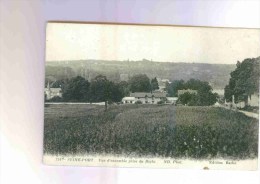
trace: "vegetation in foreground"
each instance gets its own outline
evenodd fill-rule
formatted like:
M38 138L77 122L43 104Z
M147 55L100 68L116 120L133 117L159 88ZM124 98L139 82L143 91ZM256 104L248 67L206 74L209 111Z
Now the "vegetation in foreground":
M221 157L237 159L252 158L257 157L258 151L258 120L247 117L241 113L214 107L188 107L165 105L125 105L111 106L106 112L101 106L83 105L48 105L45 109L44 152L50 154L106 154L146 156L155 156L181 158L179 157L198 158L208 158Z

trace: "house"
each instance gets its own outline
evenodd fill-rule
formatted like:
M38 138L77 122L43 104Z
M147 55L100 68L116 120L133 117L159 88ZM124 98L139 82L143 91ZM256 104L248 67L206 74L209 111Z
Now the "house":
M224 96L224 89L214 89L213 88L212 93L217 93L220 98L223 98Z
M45 88L44 93L46 95L46 99L49 100L53 98L54 97L62 97L62 95L61 88L51 88L49 83L48 81L47 88Z
M155 92L151 93L147 92L137 92L133 93L130 93L130 97L124 97L122 100L122 101L124 104L129 103L135 103L139 101L140 103L145 104L156 104L161 101L166 101L166 93L160 92Z
M135 97L124 97L122 100L123 103L126 104L130 103L131 104L135 103Z
M232 102L226 102L226 99L225 101L225 105L229 107L238 108L244 108L246 106L259 107L259 93L254 93L251 95L247 96L246 100L238 101L240 102L235 103L235 98L233 94L232 97Z
M178 90L178 97L183 94L185 93L196 94L197 94L197 90L185 89L183 90Z
M167 101L165 102L171 104L176 104L178 99L178 97L166 97Z

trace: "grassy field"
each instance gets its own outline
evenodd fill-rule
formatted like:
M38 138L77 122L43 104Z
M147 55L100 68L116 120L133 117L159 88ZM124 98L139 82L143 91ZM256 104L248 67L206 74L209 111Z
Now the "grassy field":
M189 107L166 105L124 105L112 106L105 112L103 106L91 105L73 105L46 105L45 110L44 139L44 152L51 154L98 154L103 153L121 155L119 154L142 156L172 157L177 158L183 157L194 158L208 158L221 157L237 159L249 158L253 158L257 157L258 149L258 120L246 116L240 113L216 107Z

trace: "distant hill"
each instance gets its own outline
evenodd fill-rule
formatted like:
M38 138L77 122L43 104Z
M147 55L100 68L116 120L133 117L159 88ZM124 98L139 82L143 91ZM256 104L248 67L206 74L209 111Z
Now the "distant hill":
M214 64L192 63L181 63L159 62L150 61L146 60L138 61L115 61L93 60L81 60L79 61L58 61L46 62L46 78L51 80L58 79L70 78L78 75L82 76L89 80L100 74L107 76L108 79L117 82L123 79L119 77L123 75L125 79L127 75L130 79L130 77L136 74L145 74L151 78L155 77L163 79L169 79L170 81L183 79L184 80L188 80L192 78L197 79L204 81L208 81L214 89L224 89L225 85L227 85L230 77L230 72L235 69L236 65L224 64Z

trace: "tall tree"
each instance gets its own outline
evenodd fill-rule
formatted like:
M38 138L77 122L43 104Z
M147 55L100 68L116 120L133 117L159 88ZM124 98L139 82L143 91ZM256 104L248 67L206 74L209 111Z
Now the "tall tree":
M232 100L232 95L233 93L231 87L230 89L230 85L226 85L224 89L224 96L227 102L231 102Z
M98 74L91 82L90 88L91 100L93 102L102 102L108 100L109 92L109 82L105 76L99 75Z
M176 81L172 81L172 83L168 84L167 88L166 89L169 95L169 96L176 97L178 96L178 90L183 89L187 89L185 88L185 84L184 80L174 80Z
M191 79L186 82L185 82L182 80L173 81L169 86L167 90L170 95L173 96L178 96L178 90L188 89L195 90L198 92L196 94L184 93L184 94L180 96L179 102L181 102L183 104L195 106L207 106L215 104L217 100L218 96L217 94L212 92L212 88L209 84L208 82L202 81L195 79Z
M119 86L121 93L122 91L123 97L125 96L129 96L130 92L130 87L128 83L129 82L123 81L122 81L118 83L118 88Z
M91 82L90 89L91 97L91 101L94 102L105 102L105 109L107 109L107 106L109 102L120 102L124 95L124 93L121 89L119 84L114 83L111 81L107 80L107 79L105 76L99 75L98 76L94 78Z
M247 102L248 96L252 95L254 93L259 91L259 76L260 78L259 69L260 57L256 58L248 59L246 59L241 62L237 61L236 69L230 73L231 79L230 77L229 84L226 86L225 91L225 98L227 101L231 101L231 97L233 94L235 98L235 102L243 101Z
M156 77L152 79L151 80L151 90L153 91L160 88L159 87L159 86L157 78Z
M89 86L90 86L89 82L84 79L83 77L79 76L75 77L74 77L69 80L68 83L64 84L63 95L64 102L65 101L77 101L75 102L84 101L88 101L89 99Z
M133 92L149 92L151 91L151 87L150 80L147 76L148 75L142 74L138 74L140 75L136 75L132 77L129 81L130 91Z

